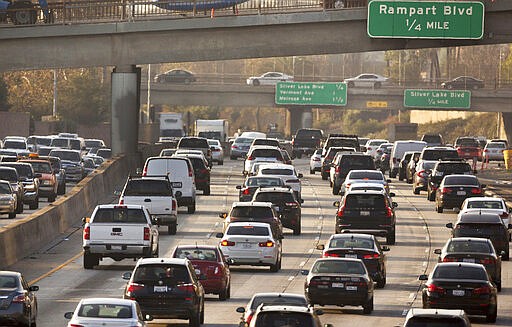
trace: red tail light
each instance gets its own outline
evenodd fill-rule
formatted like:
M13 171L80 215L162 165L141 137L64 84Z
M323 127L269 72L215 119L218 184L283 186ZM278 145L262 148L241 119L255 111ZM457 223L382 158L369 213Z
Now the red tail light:
M124 205L124 197L120 197L119 201L119 205Z
M500 218L505 219L509 217L509 216L508 212L502 212L504 213L500 214Z
M336 166L335 169L335 173L339 173L341 171L340 166Z
M148 227L144 227L144 239L145 241L149 241L150 239L150 228Z
M424 178L426 174L425 171L426 170L422 170L418 172L417 171L417 176L423 178Z
M232 145L231 148L234 149L238 149L238 146L236 145Z
M192 177L193 175L193 171L192 167L189 166L188 169L188 173L189 177Z
M222 240L220 243L221 246L234 246L235 244L235 242L230 241L226 240Z
M70 324L67 326L72 327L85 327L83 325L75 324Z
M172 199L172 209L174 212L177 208L177 203L175 199Z
M472 194L481 194L482 192L483 191L479 188L472 188L471 191Z
M454 258L446 257L442 259L442 262L454 262L458 261Z
M317 157L313 158L313 161L321 161L321 159Z
M430 285L427 285L428 292L433 293L445 293L445 289L441 287L437 286L433 284L428 284Z
M441 193L446 194L452 193L453 190L449 188L444 187L441 189Z
M83 237L84 240L90 240L90 226L88 226L84 228Z
M372 150L372 147L367 147L367 150L370 151Z
M335 253L325 252L324 252L322 256L323 257L339 257L341 256Z
M473 294L490 294L491 292L490 288L488 286L484 286L482 287L473 289Z
M131 283L130 283L127 288L126 291L126 295L132 298L133 299L134 292L141 290L145 287L144 286L143 284Z
M251 160L250 161L255 159L252 155L248 157L247 160Z
M489 150L488 149L484 149L483 152L489 152Z
M191 284L185 284L181 285L178 285L177 288L181 291L185 292L189 292L190 293L195 291L194 286Z
M343 217L345 207L343 206L345 205L341 206L338 208L337 215L338 219L339 218Z
M495 260L492 258L483 258L485 259L481 259L480 262L480 263L484 265L493 264L495 263Z
M145 166L143 170L142 176L147 176L147 166Z
M246 195L250 195L250 190L251 189L247 188L243 190L242 193L242 194Z
M377 150L376 153L380 154L384 151L381 150Z
M363 256L363 259L375 259L380 257L381 256L377 253L373 253L375 254L367 254Z
M393 212L391 208L390 207L386 207L386 217L391 218L393 216Z
M296 208L298 207L298 204L295 202L289 202L284 204L289 207Z
M270 240L265 241L267 242L261 242L259 243L259 247L272 247L274 246L274 242Z
M253 317L254 313L252 313L248 315L246 319L247 326L248 325L249 325Z
M12 303L24 303L26 300L26 298L24 294L20 294L22 295L18 295L13 298Z

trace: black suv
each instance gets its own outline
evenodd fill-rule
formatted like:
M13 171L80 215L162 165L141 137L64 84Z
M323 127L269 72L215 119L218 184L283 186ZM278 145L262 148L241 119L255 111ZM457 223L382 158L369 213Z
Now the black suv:
M178 150L179 149L190 149L201 150L207 160L210 167L212 166L212 155L210 147L206 138L200 137L182 137L179 141L177 145Z
M191 263L188 259L170 258L147 258L138 260L133 272L127 272L123 274L123 279L128 280L124 293L124 298L137 301L144 316L145 315L150 315L155 318L172 319L184 319L189 320L189 326L199 327L204 321L204 290L199 280Z
M444 160L437 162L428 177L427 186L427 199L430 201L434 201L437 188L445 176L453 174L471 174L472 170L471 165L462 159L458 160Z
M339 134L329 134L329 136L325 143L324 147L322 148L324 149L323 154L325 155L327 151L330 147L350 147L355 148L357 152L361 151L358 137L357 135Z
M188 158L191 162L193 167L194 173L194 177L196 188L203 191L203 195L210 195L210 178L211 172L208 163L201 155L189 154L178 154L173 157L184 157Z
M301 235L301 203L297 200L293 191L290 187L261 187L254 192L253 201L262 202L271 202L278 214L284 227L292 229L294 235Z
M292 140L292 156L294 157L301 158L302 154L312 154L316 149L320 147L323 139L324 138L323 131L319 129L309 129L298 129L295 135Z
M351 170L375 170L375 164L374 160L372 156L359 153L347 153L336 157L335 161L333 163L334 170L333 187L333 193L340 190L341 186L345 180L346 177Z
M321 172L321 176L323 180L327 180L330 174L330 169L332 165L332 163L337 153L343 151L350 151L354 152L353 147L330 147L327 151L323 157L322 164L320 172Z
M386 237L386 243L391 245L395 244L395 237L396 233L395 228L396 219L395 215L394 208L398 206L396 202L392 202L390 197L383 191L359 190L347 193L340 201L334 202L334 206L339 207L336 214L335 233L363 233L377 236Z

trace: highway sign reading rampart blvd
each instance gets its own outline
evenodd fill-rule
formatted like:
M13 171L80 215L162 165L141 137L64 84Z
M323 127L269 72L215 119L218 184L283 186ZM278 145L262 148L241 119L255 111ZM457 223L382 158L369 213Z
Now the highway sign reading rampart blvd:
M370 37L377 38L415 38L438 39L482 39L484 30L484 7L483 3L475 1L396 1L372 0L368 6L367 32Z
M333 83L311 82L278 82L276 86L275 99L275 103L281 105L320 105L341 106L345 106L347 102L347 87L346 83L339 82Z
M404 107L421 108L453 109L469 109L471 105L471 92L464 90L438 90L416 89L406 89L404 92Z

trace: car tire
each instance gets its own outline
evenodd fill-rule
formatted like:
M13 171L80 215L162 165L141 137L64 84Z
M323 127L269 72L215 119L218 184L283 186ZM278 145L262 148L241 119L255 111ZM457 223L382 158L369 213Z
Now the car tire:
M298 152L296 156L298 159L301 159L302 155L302 153Z
M194 315L189 318L189 326L192 327L199 327L200 325L201 313L199 310L198 312L193 314Z
M175 235L177 231L177 225L175 224L170 224L172 225L168 225L168 235Z
M237 157L233 156L230 156L230 160L237 160Z
M58 195L62 195L65 194L66 190L66 183L62 183L64 184L58 186L57 193Z
M443 207L436 204L436 212L441 213L443 213Z
M350 81L349 81L347 85L350 89L351 88L355 86L354 82Z
M260 81L256 79L254 79L252 84L254 85L252 86L259 86L260 85Z
M210 186L209 185L207 186L203 189L203 195L210 195Z
M280 260L282 259L278 258L278 261L274 264L270 265L270 271L273 272L278 272L280 268Z
M83 265L84 269L93 269L94 266L99 265L99 257L96 255L92 254L87 251L86 250L83 254Z
M371 314L373 310L374 306L373 295L363 306L363 314Z
M413 187L413 192L415 195L419 195L420 194L420 190L417 188Z
M376 284L376 288L377 288L381 289L385 287L387 280L386 281L386 276L383 276L382 278L378 280Z
M387 235L386 238L386 244L390 245L394 245L396 242L396 231L394 230L393 229L392 233Z
M39 198L37 197L34 202L30 203L29 205L29 209L31 210L35 210L39 208Z
M502 256L502 260L505 261L509 261L509 252L508 250L506 251L504 256Z
M192 214L195 213L196 209L196 206L195 201L193 204L188 206L187 208L187 212L188 214Z
M493 306L491 306L490 311L486 316L486 322L491 323L495 323L497 319L497 306L495 305Z
M502 284L501 279L500 281L495 283L497 288L497 291L500 292L501 292L502 288Z
M19 214L23 213L24 210L24 206L22 201L19 201L17 204L16 213Z
M328 179L328 175L322 172L321 175L322 180L327 180Z
M223 165L223 160L219 161L218 163L219 167L221 165Z
M201 311L199 321L200 325L203 324L204 324L205 317L204 316L204 303L202 307L201 306Z
M226 287L226 288L219 293L219 300L222 301L226 301L228 298L229 286Z
M314 175L315 173L316 172L312 169L310 169L310 174Z
M301 221L299 220L293 230L293 235L297 235L295 236L301 235Z
M16 217L16 212L9 212L8 214L8 218L11 219L17 218Z
M54 195L48 197L47 200L50 204L51 203L55 201L56 197L55 193Z

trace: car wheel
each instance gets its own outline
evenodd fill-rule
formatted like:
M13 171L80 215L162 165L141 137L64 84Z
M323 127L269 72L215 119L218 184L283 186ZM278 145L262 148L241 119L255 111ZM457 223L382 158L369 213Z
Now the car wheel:
M377 281L376 286L377 288L381 289L385 287L387 280L386 281L386 276L383 276L382 278Z
M436 212L441 213L443 213L443 207L436 204Z
M293 235L300 235L301 233L301 221L299 220L293 230Z
M386 243L389 245L394 245L396 242L396 231L394 230L393 229L392 233L387 235L386 238Z
M374 84L374 88L379 89L377 88L381 88L382 84L381 86L381 82L377 82L375 83Z
M218 165L223 165L223 160L222 160L218 162Z
M355 86L354 82L350 81L348 83L348 87L350 87L350 88Z
M310 174L313 174L314 176L315 172L314 170L310 168Z
M66 190L66 185L67 184L63 183L62 184L58 186L57 194L60 195L61 195L65 194Z
M8 217L9 219L13 219L16 218L16 212L9 212Z
M47 201L51 203L55 201L56 197L56 195L51 195L53 196L49 196L47 199Z
M490 311L486 316L486 322L493 323L495 323L497 319L497 307L495 304L493 307L492 305L489 311Z
M187 213L191 214L195 213L196 209L195 201L193 204L188 206L187 209Z
M260 85L260 81L256 79L254 80L253 81L253 86L259 86Z
M500 292L501 292L502 288L502 284L501 280L498 282L496 282L497 291Z
M23 213L24 207L22 200L21 202L20 200L17 204L17 206L16 213L20 214Z
M229 286L227 287L219 293L219 300L222 301L226 301L228 297Z
M39 208L39 197L38 197L34 200L35 201L29 204L29 209L31 210L35 210Z
M420 193L420 190L417 188L413 188L413 193L417 195L421 194Z
M369 301L363 305L363 314L371 314L371 313L373 310L374 305L373 300L373 295Z
M207 186L203 189L203 195L210 195L210 186L209 185Z
M201 312L199 311L189 318L189 326L192 327L198 327L200 326Z
M504 256L502 256L502 260L507 261L509 261L509 252L508 250L506 251Z
M170 224L172 225L168 225L168 234L171 235L175 235L177 231L177 225L175 224Z
M280 259L278 259L278 261L274 264L270 265L270 271L273 272L277 272L279 271Z
M201 311L199 321L200 324L204 324L204 304L201 308Z
M87 251L86 250L83 254L83 263L84 269L94 269L92 268L96 265L99 265L99 257L96 255L92 254Z
M322 172L321 175L322 180L327 180L328 179L328 175Z

